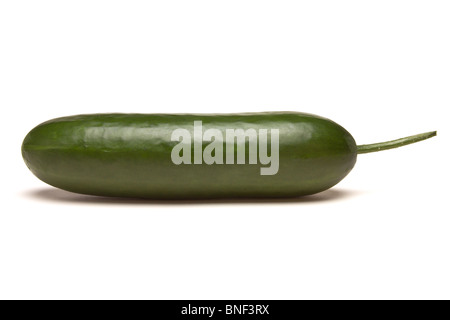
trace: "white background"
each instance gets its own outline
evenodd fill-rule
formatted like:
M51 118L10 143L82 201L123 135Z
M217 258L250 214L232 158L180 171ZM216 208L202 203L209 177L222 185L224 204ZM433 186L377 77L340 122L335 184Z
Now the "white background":
M86 1L2 1L0 5L0 85L2 170L0 226L0 298L119 299L375 299L450 298L450 212L448 203L449 139L447 111L450 105L450 2L443 1ZM311 112L333 119L352 133L358 143L372 143L438 129L437 138L399 149L360 156L353 172L334 189L296 201L279 202L265 201L169 203L104 199L73 194L51 188L33 176L21 159L20 146L25 134L36 125L51 118L82 113L117 112L239 112L285 110Z

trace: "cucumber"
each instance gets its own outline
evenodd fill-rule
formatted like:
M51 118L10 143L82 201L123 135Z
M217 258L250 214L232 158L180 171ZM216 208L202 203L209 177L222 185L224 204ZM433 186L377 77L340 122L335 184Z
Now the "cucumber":
M22 154L28 168L40 179L50 185L69 191L88 195L160 199L192 199L254 197L294 197L318 193L335 185L345 177L355 165L358 149L354 139L343 127L328 119L314 115L295 112L268 112L262 113L227 114L93 114L62 117L45 122L32 129L25 138L22 145ZM360 153L378 151L369 146L360 146ZM392 147L414 142L407 140Z

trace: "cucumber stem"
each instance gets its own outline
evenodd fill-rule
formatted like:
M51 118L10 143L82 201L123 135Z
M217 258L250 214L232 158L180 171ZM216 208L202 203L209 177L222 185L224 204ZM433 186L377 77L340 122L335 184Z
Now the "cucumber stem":
M395 140L384 142L371 144L361 145L357 145L357 153L360 154L375 152L391 149L403 146L414 143L431 138L431 137L436 136L437 132L434 131L415 135L402 138Z

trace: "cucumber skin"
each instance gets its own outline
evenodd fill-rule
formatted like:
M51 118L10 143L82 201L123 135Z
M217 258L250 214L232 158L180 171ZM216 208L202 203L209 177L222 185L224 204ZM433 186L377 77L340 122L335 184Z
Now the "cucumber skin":
M346 130L331 120L310 114L291 112L268 112L264 113L229 114L87 114L53 119L39 125L29 132L22 145L22 155L27 166L39 179L51 185L68 191L90 195L158 199L254 198L264 197L271 198L304 196L324 191L341 181L351 170L356 162L357 150L355 140ZM246 164L173 164L171 158L171 151L178 141L171 141L171 133L178 128L192 130L194 121L203 121L203 130L215 127L224 133L226 129L279 129L279 169L276 175L260 175L260 168L267 166L260 164L248 164L248 142L246 146ZM203 148L209 143L204 141Z

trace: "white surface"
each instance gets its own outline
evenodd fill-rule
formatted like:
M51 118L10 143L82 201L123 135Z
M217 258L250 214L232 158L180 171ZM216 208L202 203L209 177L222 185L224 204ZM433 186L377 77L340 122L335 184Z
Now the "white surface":
M423 298L450 298L450 212L448 203L449 137L447 111L450 105L450 2L444 1L87 1L2 1L0 5L0 105L2 109L2 209L0 215L0 298L69 298L208 299ZM45 185L32 175L21 160L20 145L27 132L40 122L63 115L102 112L234 112L288 110L309 112L329 117L348 129L359 143L377 142L438 129L436 138L397 150L361 156L351 174L334 189L297 202L193 203L168 203L104 200L67 193Z

